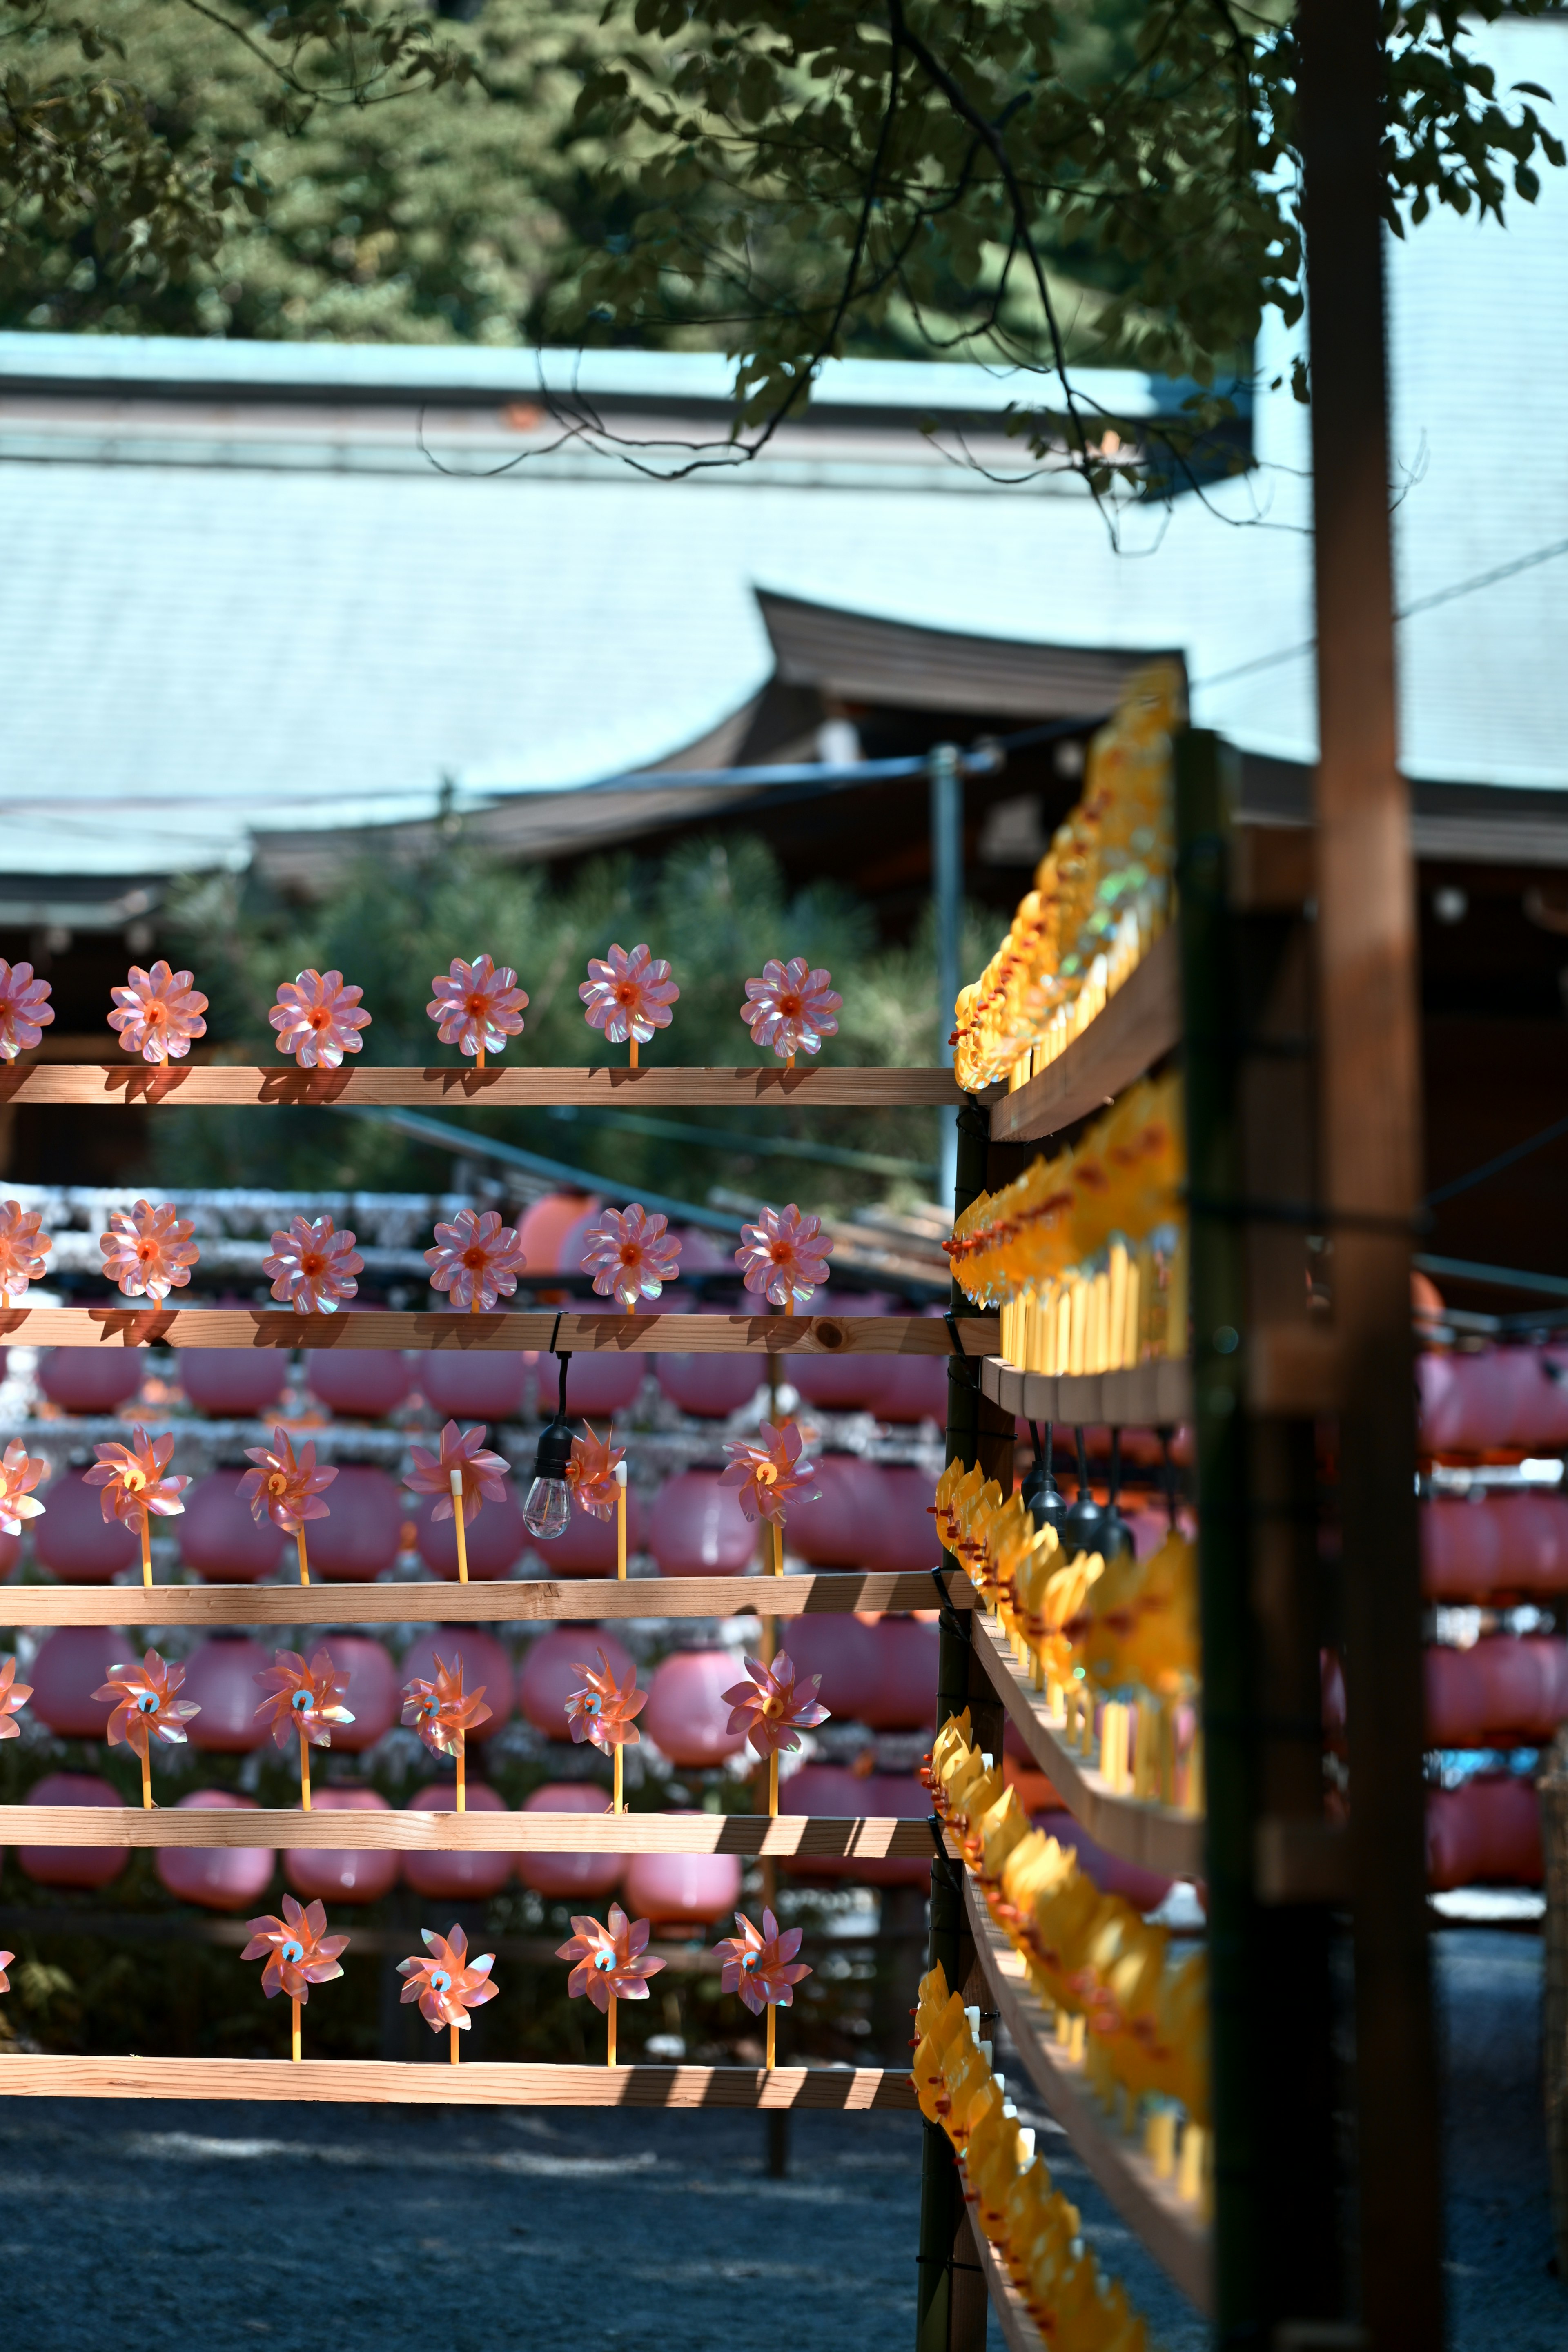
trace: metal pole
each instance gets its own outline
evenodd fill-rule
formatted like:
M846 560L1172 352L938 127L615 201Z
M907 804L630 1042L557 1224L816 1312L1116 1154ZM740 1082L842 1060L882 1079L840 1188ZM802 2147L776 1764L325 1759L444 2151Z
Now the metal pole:
M928 757L932 883L935 939L939 1059L951 1066L953 1056L949 1039L960 979L963 894L963 776L959 751L951 744L934 746ZM954 1112L944 1109L938 1112L938 1200L952 1199L957 1172L957 1133Z

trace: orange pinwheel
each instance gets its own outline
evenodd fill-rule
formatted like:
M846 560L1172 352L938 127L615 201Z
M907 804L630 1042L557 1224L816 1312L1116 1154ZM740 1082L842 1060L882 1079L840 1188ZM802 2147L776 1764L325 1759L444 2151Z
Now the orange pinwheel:
M175 1442L172 1432L151 1441L141 1426L133 1427L131 1449L114 1442L95 1445L96 1464L84 1474L85 1484L100 1486L103 1520L117 1520L139 1530L142 1539L143 1584L152 1585L151 1517L181 1516L185 1508L179 1496L191 1482L187 1475L166 1475Z
M721 1989L724 1993L738 1993L744 2005L755 2015L770 2005L792 2006L794 1985L813 1972L807 1965L795 1961L804 1933L799 1927L781 1931L772 1909L764 1908L762 1933L739 1911L735 1916L741 1936L718 1941L713 1950L722 1962Z
M629 1664L619 1684L602 1649L598 1650L598 1672L577 1661L573 1670L584 1675L584 1686L570 1692L565 1702L565 1711L573 1739L580 1745L585 1738L605 1753L641 1739L633 1719L647 1705L647 1694L637 1687L636 1666Z
M9 1655L0 1666L0 1740L19 1738L20 1730L14 1717L33 1696L33 1686L15 1682L16 1659Z
M267 1724L279 1748L286 1749L292 1737L299 1738L302 1806L310 1810L309 1746L330 1747L332 1725L353 1723L353 1716L342 1703L349 1678L337 1670L329 1652L322 1647L307 1664L301 1654L279 1651L272 1667L257 1674L255 1680L268 1695L256 1710L257 1718Z
M32 1490L45 1475L47 1465L44 1457L30 1457L22 1440L12 1439L0 1460L0 1532L19 1537L26 1520L43 1514L46 1507L32 1496Z
M815 1465L802 1459L802 1435L796 1423L792 1419L777 1425L763 1422L760 1433L765 1443L758 1446L739 1439L725 1442L730 1460L721 1477L720 1486L738 1488L740 1504L746 1517L753 1523L761 1517L779 1525L784 1521L785 1503L791 1499L817 1500L818 1491L806 1486Z
M451 2063L458 2063L458 2032L469 2029L469 2010L495 1999L498 1988L489 1978L496 1955L486 1953L468 1965L466 1932L457 1924L446 1938L428 1929L421 1930L427 1955L411 1957L399 1963L397 1972L408 1979L400 1996L403 2005L417 2000L420 2012L434 2032L449 2029Z
M326 1935L327 1919L324 1906L318 1899L302 1907L294 1896L286 1893L282 1898L282 1917L268 1914L247 1921L252 1937L239 1955L244 1961L266 1957L261 1986L268 2000L281 1992L289 1998L292 2010L292 2057L297 2063L300 2057L300 2006L308 2001L310 1988L343 1975L339 1957L351 1941L346 1934Z
M185 1744L184 1723L201 1712L199 1706L175 1697L186 1674L183 1664L166 1664L155 1650L148 1648L140 1667L132 1664L112 1665L108 1682L92 1694L97 1700L116 1701L106 1729L109 1745L127 1743L141 1760L144 1807L152 1810L150 1742L155 1738L161 1744Z
M798 1729L811 1727L828 1719L829 1711L815 1699L822 1677L813 1676L808 1689L796 1689L795 1665L786 1652L780 1652L770 1665L748 1657L744 1662L750 1679L723 1693L723 1699L733 1710L727 1728L731 1732L742 1731L758 1755L769 1756L799 1747Z
M644 1957L651 1930L649 1920L630 1922L618 1903L610 1906L607 1927L591 1916L572 1916L573 1937L558 1949L557 1957L574 1963L567 1987L570 1997L584 1995L606 2015L613 1999L647 2000L648 1979L667 1965L662 1958Z
M615 1515L618 1487L616 1469L625 1459L626 1449L598 1439L588 1423L584 1423L584 1434L574 1438L570 1461L565 1473L565 1483L580 1508L604 1521Z
M258 1522L264 1512L281 1528L296 1538L301 1586L310 1583L304 1522L331 1516L329 1506L319 1497L339 1475L336 1467L317 1465L313 1442L306 1444L297 1457L288 1431L276 1426L272 1447L247 1448L247 1458L258 1466L242 1476L237 1493L250 1503L253 1518Z
M458 1754L468 1732L491 1718L492 1711L483 1701L484 1685L465 1696L461 1658L450 1668L437 1654L435 1681L415 1677L405 1687L402 1723L416 1729L427 1747L435 1753Z
M455 1421L448 1420L440 1433L438 1455L418 1446L410 1446L414 1466L405 1481L411 1491L440 1496L431 1510L432 1521L455 1517L454 1503L459 1489L464 1524L472 1521L485 1501L504 1501L510 1465L503 1457L482 1448L486 1429L480 1424L460 1433Z
M6 1972L10 1964L14 1962L16 1957L15 1953L9 1950L0 1950L0 1993L8 1993L11 1989L8 1976Z

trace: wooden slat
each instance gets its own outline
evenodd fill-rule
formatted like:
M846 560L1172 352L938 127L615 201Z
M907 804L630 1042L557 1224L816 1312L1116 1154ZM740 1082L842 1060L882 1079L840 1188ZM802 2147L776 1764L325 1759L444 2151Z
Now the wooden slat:
M971 2229L976 2257L1007 2352L1047 2352L1046 2343L1007 2273L996 2249L980 2229L971 2214Z
M1099 1108L1138 1078L1176 1045L1180 1033L1180 1009L1175 932L1164 931L1089 1026L1048 1066L1015 1091L999 1096L991 1104L991 1134L994 1141L1024 1141L1046 1139Z
M73 1066L23 1060L0 1067L0 1104L205 1107L247 1105L354 1105L426 1108L584 1107L656 1108L889 1108L957 1105L963 1098L950 1068L865 1066L761 1067L493 1067L346 1066L338 1071L302 1071L291 1064L276 1066L172 1065L161 1069L135 1061Z
M374 2061L107 2057L27 2053L0 2055L0 2096L491 2105L611 2106L678 2109L803 2109L858 2112L913 2109L917 2104L908 2073L871 2068L785 2067L771 2070L741 2067L511 2064L480 2062L415 2063Z
M1139 2144L1118 2131L1090 2088L1086 2069L1056 2042L1051 2021L1028 1979L1024 1960L996 1927L972 1874L965 1873L965 1906L981 1969L1031 2082L1094 2179L1148 2251L1203 2313L1213 2310L1212 2237L1195 2207L1177 2197L1173 2181L1162 2180Z
M107 1305L89 1308L18 1307L0 1310L0 1341L42 1346L158 1345L173 1348L384 1349L464 1352L525 1349L582 1352L859 1356L863 1355L944 1356L953 1352L946 1323L932 1317L812 1317L647 1314L628 1317L534 1311L485 1315L384 1311L310 1317L276 1310L187 1307L142 1310ZM956 1319L963 1351L983 1356L999 1344L999 1324L994 1317L974 1316Z
M397 1852L626 1853L877 1859L898 1857L931 1858L935 1848L925 1820L689 1813L559 1814L551 1812L301 1810L22 1805L0 1807L0 1846L60 1845L123 1849L295 1847Z
M0 1626L110 1625L128 1628L382 1624L598 1622L605 1619L721 1617L746 1614L781 1618L855 1612L900 1612L934 1606L939 1597L931 1573L832 1571L806 1575L565 1580L499 1580L462 1584L455 1581L275 1583L79 1586L52 1583L0 1585ZM950 1570L943 1580L954 1607L971 1608L974 1591L966 1576Z
M1021 1677L1001 1631L983 1611L975 1610L972 1622L974 1649L1034 1757L1071 1813L1095 1841L1120 1859L1161 1875L1199 1879L1204 1872L1205 1823L1202 1816L1186 1813L1171 1807L1110 1792L1099 1771L1066 1747L1059 1723L1051 1717L1044 1694L1032 1691Z
M1185 1360L1161 1360L1103 1374L1054 1376L1023 1371L993 1356L982 1366L982 1390L1004 1410L1031 1420L1077 1426L1099 1425L1167 1428L1190 1421L1192 1412L1191 1366Z

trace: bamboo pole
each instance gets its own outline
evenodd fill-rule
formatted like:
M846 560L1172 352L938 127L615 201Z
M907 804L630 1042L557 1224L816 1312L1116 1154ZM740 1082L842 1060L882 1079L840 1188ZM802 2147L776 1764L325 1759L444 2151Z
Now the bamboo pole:
M466 1545L466 1528L463 1495L462 1475L459 1469L454 1467L450 1473L450 1488L453 1499L453 1507L459 1582L466 1585L468 1580Z
M309 1742L302 1726L299 1732L300 1761L301 1803L302 1810L308 1811L312 1810L309 1755Z
M301 2059L301 2006L299 1998L291 2000L291 2058L294 2063L300 2063Z
M301 1522L296 1533L300 1587L308 1587L310 1581L308 1564L304 1526Z

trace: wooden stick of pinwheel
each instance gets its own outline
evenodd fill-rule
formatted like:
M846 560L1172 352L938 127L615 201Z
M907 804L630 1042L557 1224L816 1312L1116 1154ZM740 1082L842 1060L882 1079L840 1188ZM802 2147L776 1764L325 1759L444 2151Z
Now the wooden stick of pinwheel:
M342 1976L339 1956L351 1941L346 1934L327 1936L325 1907L319 1900L302 1907L292 1895L283 1895L281 1916L267 1915L247 1922L252 1937L241 1952L242 1961L266 1957L261 1986L268 2000L281 1992L289 1996L291 2006L291 2058L296 2063L301 2060L300 2011L313 1986Z
M468 2011L495 1998L499 1987L489 1979L496 1955L486 1953L468 1964L466 1933L460 1925L454 1925L447 1938L426 1929L421 1930L427 1955L409 1957L398 1964L398 1973L409 1979L400 1995L403 2005L416 2000L421 2013L434 2032L448 2029L450 2063L459 2063L458 2032L469 2027Z
M299 1743L302 1810L311 1810L309 1751L310 1745L330 1748L332 1725L353 1723L354 1717L342 1703L349 1678L336 1669L329 1650L320 1648L307 1665L301 1654L278 1651L273 1666L256 1675L255 1681L268 1693L255 1715L269 1727L277 1747L285 1750L295 1737Z
M721 1940L713 1948L721 1960L721 1991L738 1994L752 2014L766 2013L765 2066L771 2072L776 2063L776 2012L779 2006L793 2006L793 1987L812 1972L808 1966L795 1959L804 1933L798 1927L781 1932L772 1908L764 1908L761 1933L742 1913L735 1915L740 1936Z
M135 1427L131 1449L114 1442L95 1446L96 1465L85 1473L85 1483L101 1487L100 1504L104 1521L117 1520L138 1530L141 1541L143 1586L152 1586L151 1517L182 1515L184 1507L178 1496L191 1482L186 1475L166 1475L175 1443L172 1432L149 1442L143 1428Z
M597 1671L577 1661L573 1670L584 1677L584 1685L568 1694L564 1710L573 1740L579 1745L585 1739L614 1758L614 1811L618 1814L624 1810L623 1751L626 1745L641 1743L634 1719L647 1704L647 1695L637 1686L635 1666L629 1664L620 1683L600 1648Z
M273 1446L247 1449L247 1458L258 1465L240 1479L238 1493L250 1503L253 1518L258 1522L264 1514L286 1532L296 1536L300 1586L310 1584L304 1522L330 1516L329 1507L319 1496L339 1475L336 1467L317 1467L314 1442L307 1443L297 1457L288 1431L275 1426Z
M732 1709L728 1727L730 1732L742 1731L754 1751L769 1762L769 1817L778 1815L778 1757L781 1749L794 1750L800 1746L799 1732L828 1720L829 1711L816 1699L821 1675L813 1676L809 1687L796 1687L795 1665L786 1652L780 1652L770 1664L751 1657L744 1660L749 1679L721 1695Z
M510 1465L502 1456L484 1449L485 1427L478 1424L460 1433L455 1420L443 1426L437 1454L418 1446L410 1447L414 1465L405 1481L411 1491L439 1496L431 1510L432 1522L449 1517L454 1520L459 1581L468 1581L465 1524L476 1516L485 1501L500 1502L505 1498Z
M107 1727L109 1745L127 1743L140 1758L143 1808L153 1810L150 1760L151 1742L154 1738L163 1744L186 1744L184 1724L201 1711L197 1705L175 1697L186 1673L182 1664L166 1664L153 1648L147 1649L141 1667L132 1664L113 1665L109 1681L93 1694L97 1700L115 1702Z
M437 1654L435 1681L414 1678L405 1687L402 1723L415 1729L433 1753L449 1755L455 1759L457 1775L456 1811L466 1811L466 1734L491 1718L492 1711L483 1701L484 1685L466 1696L463 1685L463 1662L460 1654L450 1667Z
M627 1528L626 1516L627 1474L626 1462L624 1457L616 1464L615 1475L616 1489L616 1580L626 1580L627 1576Z
M611 1905L607 1927L590 1916L572 1916L573 1937L558 1949L557 1957L574 1963L567 1986L570 1998L585 1994L607 2019L606 2064L616 2065L616 2000L647 1999L647 1979L666 1967L663 1958L645 1957L651 1927L647 1919L630 1923L618 1903Z

